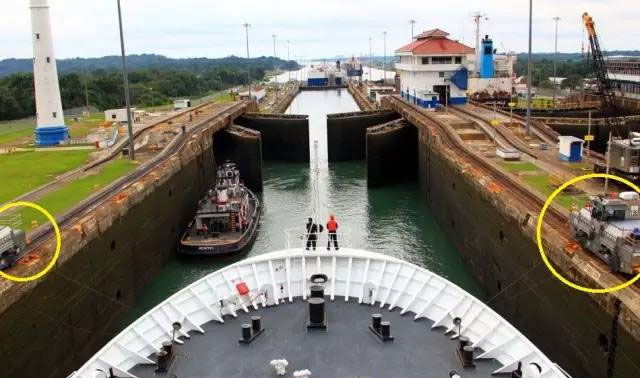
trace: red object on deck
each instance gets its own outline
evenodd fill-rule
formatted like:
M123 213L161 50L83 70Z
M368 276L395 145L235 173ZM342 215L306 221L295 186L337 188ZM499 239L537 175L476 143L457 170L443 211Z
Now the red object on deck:
M242 295L246 295L249 293L249 289L245 282L242 281L237 284L236 283L236 288L239 294Z

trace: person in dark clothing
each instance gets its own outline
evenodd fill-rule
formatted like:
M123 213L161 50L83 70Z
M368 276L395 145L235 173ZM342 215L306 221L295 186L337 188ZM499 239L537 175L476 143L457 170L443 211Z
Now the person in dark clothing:
M306 250L309 250L311 247L314 251L316 248L317 236L318 232L323 232L323 226L314 223L312 218L308 218L308 222L306 225L307 234L306 237L307 242L306 243Z
M328 237L327 251L328 250L330 250L331 244L332 240L333 241L335 250L339 250L338 242L337 237L338 222L335 220L335 216L331 214L327 223Z

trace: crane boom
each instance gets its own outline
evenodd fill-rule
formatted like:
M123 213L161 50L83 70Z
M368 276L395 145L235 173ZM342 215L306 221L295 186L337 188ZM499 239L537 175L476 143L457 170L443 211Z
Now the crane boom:
M615 93L611 82L608 78L603 54L601 50L593 19L586 11L582 16L583 22L587 32L591 49L593 62L597 79L598 93L602 103L602 109L604 114L605 124L614 128L621 125L618 115L615 99Z

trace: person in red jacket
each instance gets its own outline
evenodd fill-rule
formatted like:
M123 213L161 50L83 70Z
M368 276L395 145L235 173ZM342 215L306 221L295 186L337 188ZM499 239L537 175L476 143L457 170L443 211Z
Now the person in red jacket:
M330 215L329 219L326 225L326 226L328 233L328 239L327 250L330 250L331 244L332 240L336 251L339 250L338 242L337 237L338 222L335 219L334 215Z

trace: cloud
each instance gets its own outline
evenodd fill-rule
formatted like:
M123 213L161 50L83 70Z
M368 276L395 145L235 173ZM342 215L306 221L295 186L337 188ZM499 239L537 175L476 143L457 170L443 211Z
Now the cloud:
M251 56L273 55L272 34L276 33L277 55L285 58L287 54L286 39L290 40L290 56L318 57L335 55L368 54L368 38L372 36L374 55L383 55L383 31L387 31L387 54L410 41L409 19L417 19L416 32L437 27L448 31L452 37L471 45L475 44L474 27L471 15L479 9L490 18L481 24L481 33L491 35L497 48L522 52L527 48L528 1L524 0L451 0L444 2L423 2L404 0L339 1L335 0L314 1L290 0L269 1L155 0L122 0L127 53L156 53L176 57L246 55L243 22L250 22ZM554 39L554 16L562 17L559 23L558 49L564 52L579 51L584 34L580 16L586 10L594 17L602 46L606 49L640 49L640 2L636 0L534 0L533 25L533 51L552 51ZM91 57L119 54L119 47L116 0L49 0L57 57ZM5 1L0 19L0 34L3 40L0 58L31 56L30 11L26 0Z

